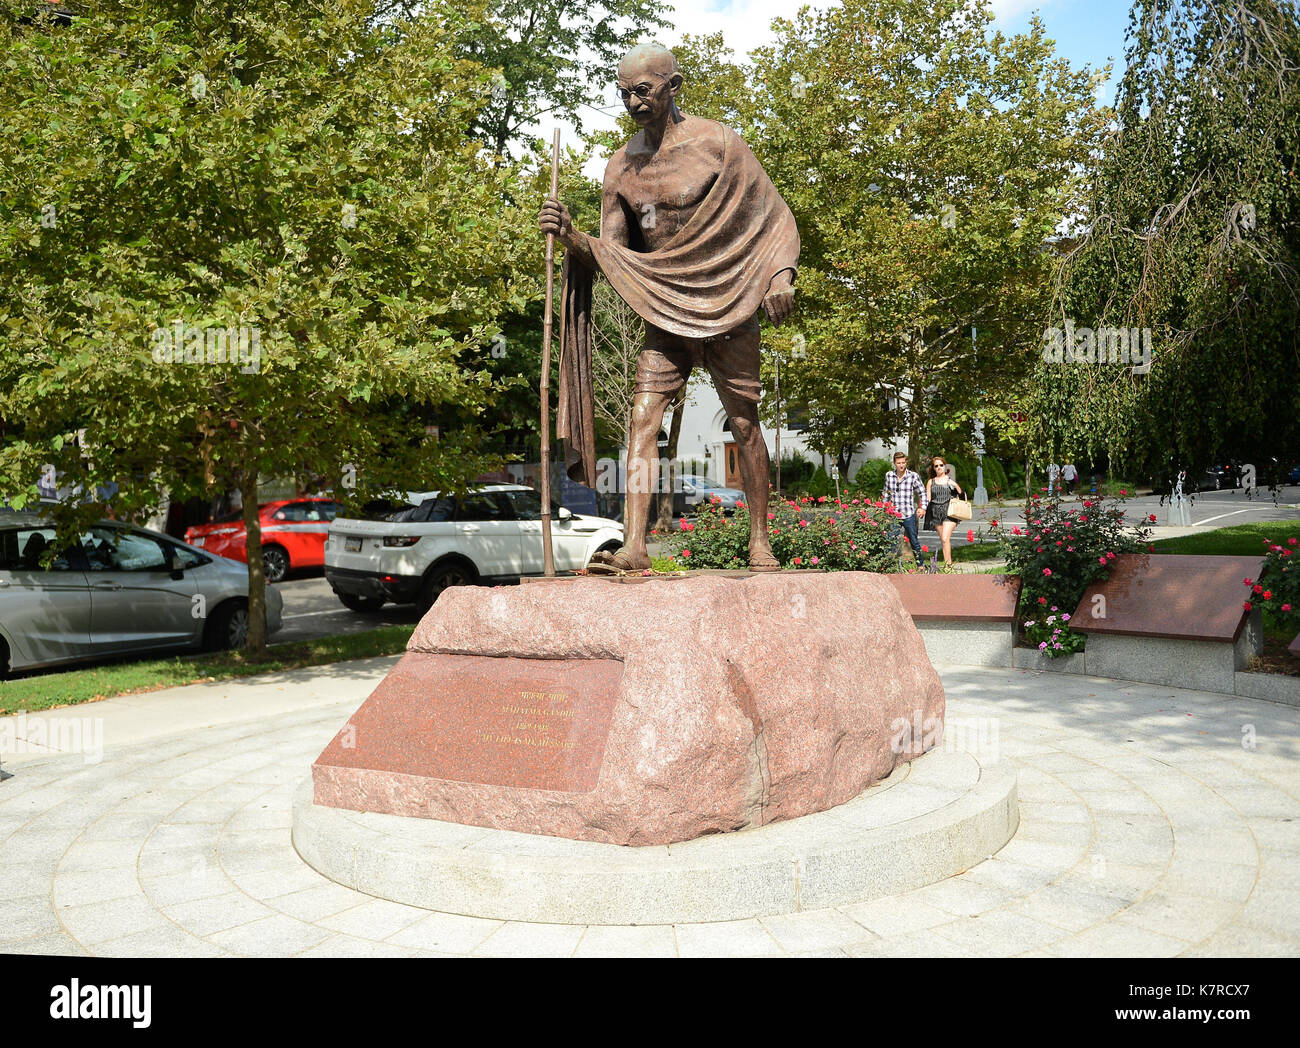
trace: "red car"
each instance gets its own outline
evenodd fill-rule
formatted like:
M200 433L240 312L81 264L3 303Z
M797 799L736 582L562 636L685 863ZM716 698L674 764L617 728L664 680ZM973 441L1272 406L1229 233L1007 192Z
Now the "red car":
M264 503L259 507L264 567L267 580L272 583L282 581L290 570L324 566L324 545L330 523L337 514L337 504L330 498L305 497ZM246 532L240 509L207 524L188 528L185 533L185 541L216 555L246 562Z

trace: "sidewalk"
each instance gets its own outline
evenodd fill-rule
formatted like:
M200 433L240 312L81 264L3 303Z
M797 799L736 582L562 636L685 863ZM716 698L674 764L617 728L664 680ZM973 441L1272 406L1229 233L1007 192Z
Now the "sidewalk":
M948 723L992 726L992 746L1018 767L1021 826L1003 850L956 878L871 903L709 925L613 927L525 924L433 912L365 896L326 879L299 860L290 837L292 793L309 773L311 762L393 662L392 657L109 700L40 716L102 716L106 749L98 764L76 754L15 760L0 787L0 848L9 860L0 890L0 952L119 956L1300 956L1300 710L1248 699L1105 680L1012 670L939 666L948 698Z

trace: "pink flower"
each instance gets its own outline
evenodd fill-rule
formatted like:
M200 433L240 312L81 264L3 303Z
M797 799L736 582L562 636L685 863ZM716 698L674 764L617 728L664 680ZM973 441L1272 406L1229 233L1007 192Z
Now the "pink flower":
M1281 605L1281 611L1286 612L1290 612L1292 609L1292 605L1288 603Z
M1120 489L1120 495L1125 497L1128 493L1126 489Z
M776 519L774 514L769 512L767 515L767 520L772 520Z
M1243 608L1248 611L1252 610L1252 605L1250 601L1243 602Z
M974 534L973 529L968 529L966 536L968 542L974 542Z
M1253 587L1253 592L1256 594L1262 594L1264 591L1262 586L1256 583Z
M1105 565L1107 562L1105 556L1099 556L1098 560L1100 565Z
M1048 600L1044 597L1040 596L1037 602L1041 605L1046 605Z
M681 555L686 558L690 557L691 553L689 549L683 549Z
M1113 560L1116 555L1114 552L1107 552L1106 556L1108 560Z
M1263 593L1263 598L1266 600L1271 600L1272 594L1270 590L1265 590Z
M797 556L793 558L793 563L797 565L802 565L802 559Z
M1021 529L1017 526L1013 526L1012 530L1012 534L1018 536L1022 534Z
M1043 568L1042 571L1044 576L1051 576L1053 571L1049 568Z
M1060 619L1064 622L1068 622L1071 617L1069 614L1062 614Z
M831 540L828 538L824 538L823 541L824 545L829 545Z
M1291 545L1296 545L1298 541L1296 537L1291 537L1286 541Z
M816 555L811 558L811 563L816 566L819 562L819 559Z
M1253 580L1249 578L1243 579L1243 584L1249 587L1249 586L1253 585Z
M1090 508L1094 505L1092 501L1085 500L1083 504L1085 508Z
M1038 646L1040 651L1046 650L1047 646L1048 646L1046 641L1042 641Z

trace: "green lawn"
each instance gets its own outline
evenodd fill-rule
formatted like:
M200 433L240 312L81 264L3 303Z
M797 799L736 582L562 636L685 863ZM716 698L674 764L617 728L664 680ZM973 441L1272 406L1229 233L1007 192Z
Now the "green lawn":
M60 672L50 672L0 683L0 714L39 710L93 701L117 695L151 691L169 687L293 669L347 660L402 652L415 627L411 624L386 626L362 633L330 636L314 640L270 645L266 661L254 662L238 651L192 656L179 656L147 661L122 662Z
M995 559L999 556L997 542L976 544L954 547L952 551L953 562L969 562Z
M1177 537L1161 539L1153 543L1155 553L1160 554L1227 555L1257 556L1263 557L1266 550L1264 539L1278 543L1291 536L1300 536L1300 520L1256 522L1215 529Z

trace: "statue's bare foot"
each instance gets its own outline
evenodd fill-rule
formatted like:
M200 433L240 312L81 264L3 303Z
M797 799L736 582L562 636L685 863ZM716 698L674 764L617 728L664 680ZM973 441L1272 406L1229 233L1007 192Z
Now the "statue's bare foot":
M750 571L781 571L781 566L767 545L751 546L749 557Z
M589 565L589 569L612 569L620 571L641 571L651 568L650 558L645 553L634 554L624 549L613 553L605 551L599 551L594 554Z

